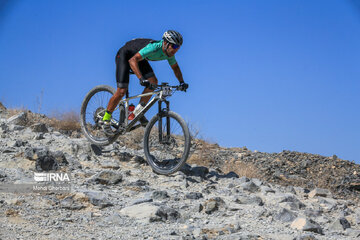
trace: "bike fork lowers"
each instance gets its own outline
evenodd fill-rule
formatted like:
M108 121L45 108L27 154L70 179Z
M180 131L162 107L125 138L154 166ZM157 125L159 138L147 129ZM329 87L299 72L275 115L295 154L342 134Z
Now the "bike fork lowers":
M162 118L164 115L164 113L168 113L170 108L169 105L170 105L169 101L163 100L163 101L159 101L158 105L159 111L159 127L158 125L159 133L159 142L162 143L166 143L169 141L170 137L170 118L168 114L166 114L166 136L163 136L163 130L162 126L163 126ZM166 107L163 111L162 108L162 102L164 101L166 105ZM165 137L165 139L162 138Z

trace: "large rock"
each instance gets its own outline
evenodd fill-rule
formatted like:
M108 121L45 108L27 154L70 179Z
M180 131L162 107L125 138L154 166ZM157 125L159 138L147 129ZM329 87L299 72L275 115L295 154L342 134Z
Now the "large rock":
M101 172L96 174L89 179L90 182L93 182L103 184L107 184L111 185L116 184L122 181L122 176L120 173L108 170L104 170L106 171L101 171Z
M309 198L320 197L332 197L332 195L330 191L326 189L316 188L313 190L308 194Z
M84 192L84 193L88 198L91 204L95 206L97 206L101 208L109 207L114 205L109 201L104 193L100 192L92 191L87 191L89 192Z
M205 213L210 214L218 210L219 210L220 207L225 207L225 203L224 200L219 197L215 197L210 199L204 203L204 209Z
M156 214L160 207L149 203L142 203L140 204L135 205L127 207L126 207L120 210L120 214L128 216L132 218L134 218L140 221L146 222L150 222L151 219L156 218Z
M236 197L236 199L234 201L239 204L251 204L259 206L263 206L264 204L263 200L258 196L252 196L243 195Z
M282 208L278 214L276 216L275 214L275 219L283 222L290 222L294 221L297 217L296 213L293 212L285 208Z
M180 213L174 209L168 207L162 206L158 209L157 208L156 214L155 212L156 217L149 220L151 221L155 221L160 220L165 222L166 221L174 221L180 218Z
M300 217L298 217L292 222L291 227L292 228L304 231L308 231L317 233L322 234L323 234L323 231L319 224L318 224L314 221L308 218Z
M209 169L207 167L201 166L197 166L195 165L191 166L187 164L185 164L182 169L179 170L185 174L185 175L190 176L197 176L203 178L205 178L208 173L209 173Z
M25 126L28 123L27 114L26 112L22 112L18 114L11 117L7 120L7 123L10 124Z
M48 171L57 170L59 166L58 162L56 160L53 156L49 155L48 156L44 156L37 159L35 167L37 171Z
M38 123L33 125L29 128L31 128L33 132L42 133L47 133L48 131L48 130L47 126L43 123Z
M188 199L194 199L194 200L198 199L203 198L203 195L201 193L197 192L191 192L185 195L187 196L184 196Z
M349 222L344 218L340 218L336 219L331 225L330 228L335 231L342 231L348 229L346 228L351 228L351 226Z
M246 182L242 184L241 185L241 186L243 189L244 190L254 193L259 191L261 189L252 181L248 181L250 182Z

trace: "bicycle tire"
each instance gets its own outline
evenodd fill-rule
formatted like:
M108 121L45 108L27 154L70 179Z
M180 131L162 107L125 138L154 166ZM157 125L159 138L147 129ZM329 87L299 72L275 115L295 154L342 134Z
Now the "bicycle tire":
M116 140L119 135L119 134L113 135L115 136L105 138L101 140L94 138L87 127L85 126L87 125L86 120L86 110L88 106L88 104L92 97L97 93L104 91L110 93L112 96L115 92L115 89L110 86L106 85L98 85L89 91L85 97L82 103L80 117L80 122L81 128L86 138L92 143L99 146L104 146L108 145L112 143ZM102 107L104 108L104 106L99 106L99 108Z
M186 123L180 115L174 112L170 111L168 112L164 112L160 114L155 115L149 122L146 127L144 135L144 151L146 159L148 163L156 173L164 175L169 175L177 171L182 168L186 161L189 155L191 143L191 138L190 133L188 127ZM177 164L173 167L169 169L164 169L157 164L155 157L150 152L151 150L149 145L149 141L151 132L154 128L155 124L161 118L159 116L172 118L172 119L177 121L181 127L184 135L183 153Z

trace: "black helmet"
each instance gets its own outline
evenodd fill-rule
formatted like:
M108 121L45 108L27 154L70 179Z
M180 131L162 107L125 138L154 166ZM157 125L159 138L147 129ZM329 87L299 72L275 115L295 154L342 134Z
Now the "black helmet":
M182 45L183 41L182 35L178 32L173 30L169 30L164 33L162 38L168 42L174 44L178 45Z

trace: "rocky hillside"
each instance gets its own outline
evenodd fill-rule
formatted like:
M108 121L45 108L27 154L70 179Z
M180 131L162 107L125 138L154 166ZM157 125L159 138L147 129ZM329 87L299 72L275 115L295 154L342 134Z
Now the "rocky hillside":
M244 148L224 148L195 139L193 143L192 155L184 169L170 176L156 175L146 163L142 150L142 130L126 135L110 146L100 148L90 144L77 129L77 124L70 121L65 123L29 112L15 112L0 105L0 239L184 239L360 239L359 165L333 157L286 151L279 153L268 153L254 152ZM69 172L71 189L63 191L25 191L21 186L35 184L34 172L55 172ZM4 186L18 186L16 194Z

